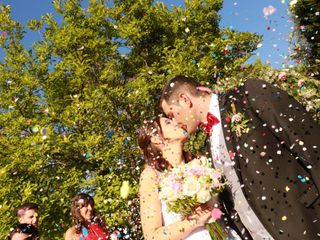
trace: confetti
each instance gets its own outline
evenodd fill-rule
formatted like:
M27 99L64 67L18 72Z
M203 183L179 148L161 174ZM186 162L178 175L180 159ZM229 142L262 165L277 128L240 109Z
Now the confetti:
M276 12L276 8L271 5L268 6L263 8L263 13L265 18L267 19L267 17L275 13Z
M266 154L266 152L261 152L260 155L262 157L264 157Z
M295 5L296 4L298 0L292 0L289 4L291 7Z
M37 133L39 131L39 127L37 126L33 126L35 127L32 127L31 131L32 129L32 132Z
M129 185L129 181L124 181L123 180L122 185L120 189L120 194L121 198L126 199L128 197L129 193L130 186Z

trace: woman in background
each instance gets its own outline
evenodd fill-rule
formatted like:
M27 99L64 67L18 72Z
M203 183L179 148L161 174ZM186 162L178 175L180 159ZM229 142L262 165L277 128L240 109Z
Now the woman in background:
M106 226L100 217L96 215L94 207L94 199L89 195L85 193L78 193L73 199L71 209L71 214L73 225L72 227L68 229L65 236L65 240L85 240L110 239L110 237Z

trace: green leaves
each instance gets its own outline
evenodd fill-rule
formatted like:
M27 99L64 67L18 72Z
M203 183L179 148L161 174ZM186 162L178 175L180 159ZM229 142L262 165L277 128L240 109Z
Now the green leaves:
M294 30L291 38L292 48L292 53L291 55L292 59L296 60L298 64L302 65L301 70L312 76L314 76L319 80L320 76L319 71L320 51L319 42L320 38L318 32L320 25L320 15L319 13L320 5L319 1L313 0L305 0L301 1L297 1L295 4L291 4L289 9L292 15L292 19L294 23Z

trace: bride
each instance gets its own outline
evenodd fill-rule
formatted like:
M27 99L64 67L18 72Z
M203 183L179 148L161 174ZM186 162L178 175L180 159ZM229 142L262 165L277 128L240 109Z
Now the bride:
M168 170L172 167L184 164L185 160L183 149L183 145L187 138L187 133L173 120L164 117L160 117L153 121L145 122L144 126L140 129L139 138L139 145L143 152L145 160L147 164L140 177L140 187L139 191L140 197L140 211L143 234L146 240L156 239L159 240L163 239L178 240L197 240L195 239L207 240L211 239L209 232L206 230L205 225L211 218L211 207L206 205L199 207L189 216L185 218L178 214L168 212L165 204L161 202L158 195L159 177L164 170ZM228 233L228 239L239 239L235 237Z

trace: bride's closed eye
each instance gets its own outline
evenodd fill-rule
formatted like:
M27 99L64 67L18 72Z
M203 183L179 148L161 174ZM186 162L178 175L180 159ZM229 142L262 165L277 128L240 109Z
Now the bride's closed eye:
M168 125L172 123L172 120L168 119L166 119L165 122L166 125Z

